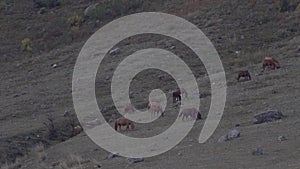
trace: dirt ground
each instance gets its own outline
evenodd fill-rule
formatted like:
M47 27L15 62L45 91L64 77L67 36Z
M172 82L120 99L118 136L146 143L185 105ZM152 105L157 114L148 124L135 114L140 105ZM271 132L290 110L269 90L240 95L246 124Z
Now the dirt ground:
M211 97L209 80L203 64L194 62L195 55L181 43L171 38L154 35L146 35L129 38L116 45L122 52L116 56L107 55L97 74L96 85L96 94L99 107L104 111L103 115L110 123L120 116L114 107L110 97L110 77L120 61L135 51L152 47L167 49L182 58L191 68L197 80L201 98L200 110L204 119L196 122L194 127L185 139L173 149L158 156L147 158L142 162L134 164L127 163L125 157L107 158L109 153L94 144L84 132L74 136L71 132L71 127L78 124L72 101L72 83L73 69L78 55L85 42L103 23L94 27L87 24L81 27L83 34L75 34L75 40L61 41L62 34L55 38L49 33L52 25L59 31L59 17L72 14L72 10L82 11L88 6L88 2L71 2L50 10L45 14L36 16L36 11L28 10L32 2L26 2L23 6L14 1L7 1L11 6L1 8L1 29L0 66L1 78L0 141L0 156L1 168L39 169L44 168L153 168L171 169L188 168L215 168L280 169L284 168L293 169L300 168L300 119L299 115L300 103L300 81L299 77L300 67L300 11L293 8L298 5L300 1L290 1L290 11L280 12L274 0L258 1L245 1L215 0L211 1L186 0L179 2L167 1L160 7L154 10L178 15L198 26L214 44L221 58L225 70L228 88L224 115L216 131L206 143L198 144L198 138L209 109ZM131 99L137 109L146 109L148 95L152 89L161 88L169 97L176 86L175 81L166 74L162 80L158 78L163 72L151 70L140 73L133 81L131 88ZM169 127L177 116L178 109L170 107L163 118L148 124L136 124L136 130L123 133L135 137L146 137L160 133ZM273 122L253 125L254 114L268 109L277 109L283 112L285 118ZM43 27L45 36L49 40L41 38L41 42L33 42L42 49L42 41L48 50L36 50L31 53L20 51L20 41L26 37L37 37ZM281 69L262 71L261 60L268 55L274 56L280 63ZM242 133L239 138L226 142L218 142L219 138L234 127ZM249 70L253 80L236 82L238 70ZM53 116L56 133L55 137L50 137L49 130L46 126L49 122L49 114ZM34 153L34 147L40 143L46 147L38 153ZM263 155L253 155L252 151L260 146L263 150ZM284 136L288 140L278 141L278 136ZM8 167L4 163L16 163ZM171 96L167 102L172 103ZM61 167L64 162L67 167ZM22 12L27 15L20 16ZM58 64L54 69L53 64Z

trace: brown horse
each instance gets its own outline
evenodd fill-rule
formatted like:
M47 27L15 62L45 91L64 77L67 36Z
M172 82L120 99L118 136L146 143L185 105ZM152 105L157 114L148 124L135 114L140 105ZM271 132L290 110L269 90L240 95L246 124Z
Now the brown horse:
M280 68L279 62L275 59L272 57L265 57L262 63L263 67L263 71L265 71L266 68L271 68L273 70Z
M240 78L243 77L247 79L247 80L251 80L251 76L248 70L243 70L245 71L239 71L237 80L239 81Z
M192 108L185 108L187 109L183 109L179 116L180 118L182 115L182 120L187 119L189 119L189 117L195 120L197 120L202 119L201 115L199 111L196 110L198 109Z
M153 115L159 115L160 112L162 114L162 118L164 116L164 112L163 112L162 108L159 103L155 102L149 102L148 107L148 109L152 116Z
M121 126L126 126L126 130L130 129L129 128L129 126L131 126L131 130L133 130L135 126L134 127L134 123L130 120L126 118L122 117L120 118L115 121L115 130L117 131L119 127L119 131L121 131Z

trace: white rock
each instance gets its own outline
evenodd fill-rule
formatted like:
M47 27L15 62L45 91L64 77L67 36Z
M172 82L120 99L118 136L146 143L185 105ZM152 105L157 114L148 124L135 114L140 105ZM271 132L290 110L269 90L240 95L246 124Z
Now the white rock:
M86 8L84 12L84 16L88 16L90 12L96 8L99 3L95 3L95 4L90 5Z
M117 55L121 53L121 49L119 48L117 48L112 50L108 53L111 55Z

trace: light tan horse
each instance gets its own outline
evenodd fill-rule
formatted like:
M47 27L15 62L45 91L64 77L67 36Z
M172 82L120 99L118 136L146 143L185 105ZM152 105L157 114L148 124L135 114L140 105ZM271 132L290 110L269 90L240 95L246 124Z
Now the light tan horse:
M193 120L197 120L202 119L200 112L196 109L194 108L185 108L187 109L183 109L179 116L180 118L182 115L182 120L191 118Z
M150 115L154 115L155 116L160 114L161 113L163 118L164 114L162 108L160 104L156 102L149 102L148 105L148 111L152 114Z
M262 63L263 67L263 71L265 71L266 67L273 69L273 70L277 68L277 69L280 68L279 62L275 59L274 58L269 56L270 57L265 57Z
M133 114L135 111L135 109L133 105L129 103L125 106L124 111L127 115L127 112L129 114Z
M129 126L131 126L131 130L133 130L135 128L134 123L130 120L124 117L122 117L118 119L115 121L115 130L117 131L119 127L119 131L121 131L121 126L126 126L126 130L130 129L129 128Z

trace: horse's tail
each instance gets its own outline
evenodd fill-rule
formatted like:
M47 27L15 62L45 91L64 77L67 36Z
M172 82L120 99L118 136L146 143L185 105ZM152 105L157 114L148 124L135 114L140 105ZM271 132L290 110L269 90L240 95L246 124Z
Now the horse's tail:
M117 119L115 122L115 129L117 132L118 124Z

